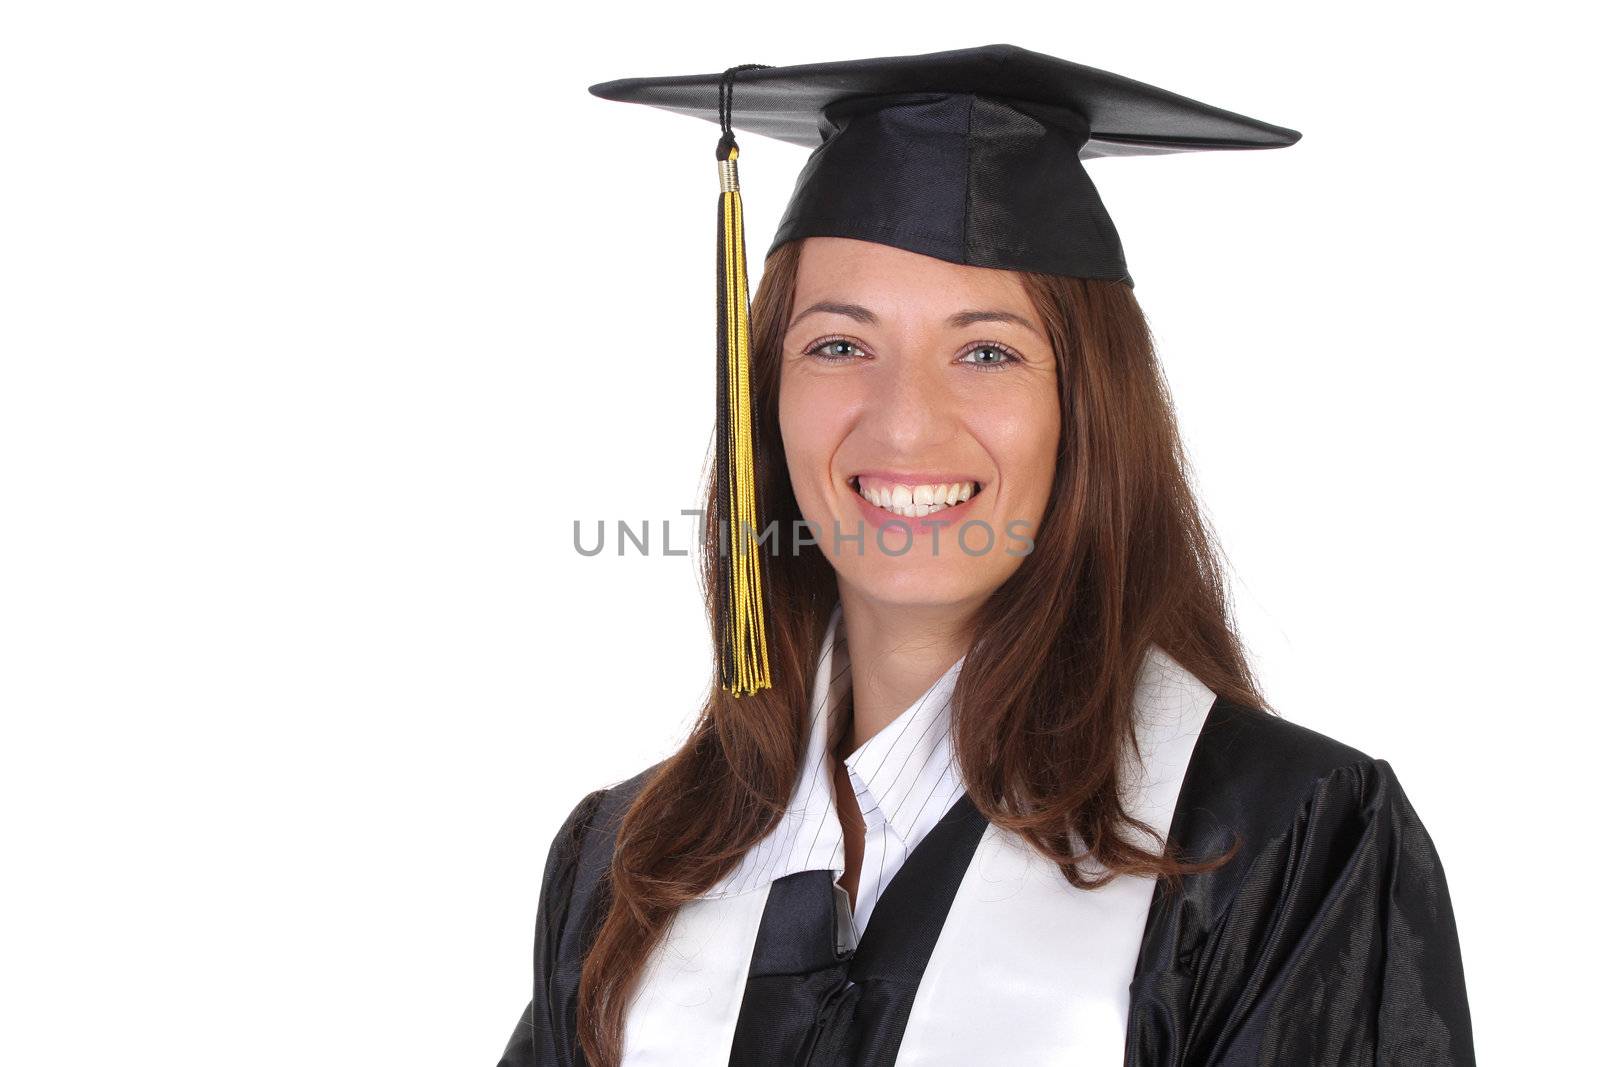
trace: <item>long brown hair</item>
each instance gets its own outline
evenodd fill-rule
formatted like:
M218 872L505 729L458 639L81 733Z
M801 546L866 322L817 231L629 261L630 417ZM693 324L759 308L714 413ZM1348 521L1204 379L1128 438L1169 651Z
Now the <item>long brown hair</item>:
M1264 708L1231 621L1220 560L1192 491L1170 400L1146 320L1130 289L1120 283L1022 272L1020 276L1056 351L1062 425L1053 490L1030 554L980 610L952 704L952 744L969 796L988 821L1025 836L1076 887L1093 889L1126 872L1177 882L1182 875L1221 866L1233 853L1202 862L1179 862L1176 841L1154 852L1127 838L1131 829L1159 841L1155 829L1130 817L1120 801L1120 756L1133 731L1132 699L1138 670L1150 645L1157 644L1222 698ZM792 309L801 241L780 246L767 260L752 307L753 381L761 506L779 533L766 572L772 688L736 700L715 684L685 744L652 774L619 823L604 917L583 965L578 996L578 1038L591 1067L615 1067L620 1058L627 999L677 907L710 888L777 824L802 768L810 686L838 586L831 565L816 546L793 547L785 537L801 517L787 474L777 415L782 343ZM723 515L710 477L700 566L713 633L719 632L718 568L727 565L716 529ZM1101 878L1087 878L1078 865L1092 856L1106 871Z

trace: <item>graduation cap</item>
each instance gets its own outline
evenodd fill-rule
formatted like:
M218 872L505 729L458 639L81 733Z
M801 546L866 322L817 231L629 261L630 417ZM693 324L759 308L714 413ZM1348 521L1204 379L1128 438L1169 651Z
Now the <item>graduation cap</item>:
M1193 151L1284 147L1299 141L1300 133L1196 101L1138 81L1011 45L991 45L926 54L780 66L746 63L715 74L626 78L591 85L588 91L604 99L643 104L719 123L718 281L717 492L732 534L730 567L721 568L723 620L717 655L722 686L738 697L769 686L749 379L749 299L735 129L812 148L768 251L805 236L838 236L881 243L957 263L1132 283L1115 227L1081 162L1087 158Z

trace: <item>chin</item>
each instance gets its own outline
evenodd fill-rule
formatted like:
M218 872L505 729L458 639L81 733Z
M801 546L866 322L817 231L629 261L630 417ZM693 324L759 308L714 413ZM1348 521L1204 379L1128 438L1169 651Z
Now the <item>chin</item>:
M941 561L930 561L931 565L894 566L894 560L872 560L861 566L841 568L838 573L839 581L852 587L861 595L880 603L906 607L933 607L983 600L997 585L985 580L988 576L972 573L970 569L940 566Z

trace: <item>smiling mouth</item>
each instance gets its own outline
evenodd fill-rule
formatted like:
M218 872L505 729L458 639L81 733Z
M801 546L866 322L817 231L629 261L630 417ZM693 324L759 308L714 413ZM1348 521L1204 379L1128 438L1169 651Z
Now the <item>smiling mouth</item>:
M864 485L861 476L855 474L849 478L849 485L858 495L874 506L905 518L920 518L964 503L981 492L984 485L974 481L961 481L950 483L909 484L870 479Z

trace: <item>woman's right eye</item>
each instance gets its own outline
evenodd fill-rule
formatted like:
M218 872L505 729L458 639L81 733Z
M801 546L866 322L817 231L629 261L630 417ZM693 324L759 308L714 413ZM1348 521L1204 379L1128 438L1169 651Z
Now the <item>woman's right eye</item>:
M854 357L847 351L838 351L842 349L854 349L857 353L862 352L860 348L852 342L842 338L827 338L816 342L806 349L803 354L817 356L825 360L846 360Z

